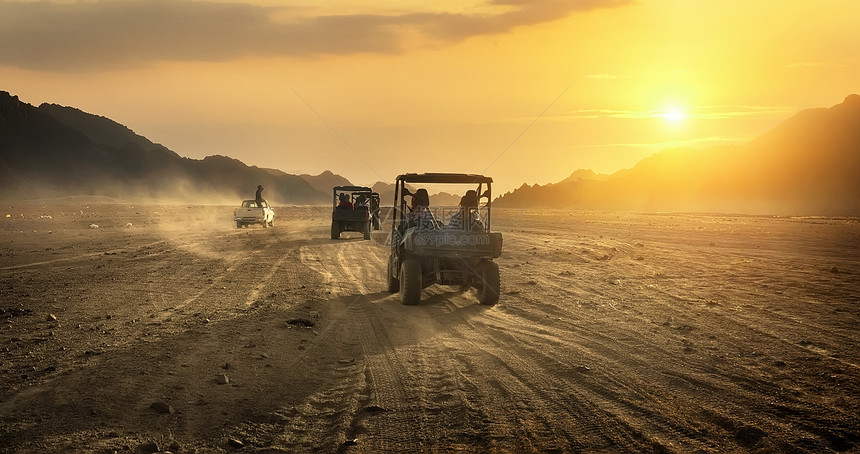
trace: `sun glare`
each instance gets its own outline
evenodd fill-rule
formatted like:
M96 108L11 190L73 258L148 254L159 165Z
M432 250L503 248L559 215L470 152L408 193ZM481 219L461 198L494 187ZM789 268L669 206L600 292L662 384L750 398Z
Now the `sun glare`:
M677 124L681 122L687 118L686 114L683 110L675 108L667 110L660 114L664 119L673 124Z

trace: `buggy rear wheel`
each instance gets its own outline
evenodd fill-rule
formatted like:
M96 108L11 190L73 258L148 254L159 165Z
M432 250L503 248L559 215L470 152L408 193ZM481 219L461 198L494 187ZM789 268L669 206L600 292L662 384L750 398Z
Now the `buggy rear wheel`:
M391 264L392 266L391 258L389 258L387 269L387 291L390 293L397 293L400 289L400 280L392 274Z
M332 222L331 229L331 239L334 240L339 239L340 232L339 230L339 226L337 222Z
M480 263L479 270L481 281L481 285L478 289L478 299L481 304L491 306L496 304L499 300L500 286L500 274L498 264L489 260L485 260Z
M422 287L421 277L421 265L416 259L407 259L402 262L400 269L399 280L402 305L414 305L420 303L420 295Z

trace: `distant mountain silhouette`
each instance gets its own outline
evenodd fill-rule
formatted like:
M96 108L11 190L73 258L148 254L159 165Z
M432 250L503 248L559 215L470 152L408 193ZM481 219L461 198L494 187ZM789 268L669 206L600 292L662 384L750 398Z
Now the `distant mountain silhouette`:
M332 191L335 186L349 186L353 185L349 180L342 176L327 170L316 176L306 174L298 175L316 189L321 192L328 194L330 200Z
M301 177L274 170L249 166L236 159L223 156L209 156L201 160L184 158L165 147L136 134L130 129L109 119L86 113L74 108L45 103L35 108L4 91L0 91L0 198L38 198L77 195L93 195L118 198L165 199L187 203L238 203L239 199L253 198L257 184L265 186L264 197L274 204L312 204L328 202L328 194L317 190Z
M609 179L609 175L595 173L593 170L587 169L580 169L575 171L567 178L560 183L576 183L583 180L598 181L604 181Z
M528 207L604 210L729 212L758 214L829 215L860 215L860 95L850 95L840 104L830 107L804 110L744 146L704 149L668 149L640 161L634 167L603 176L581 168L559 183L543 185L525 185L494 200L495 207ZM257 184L266 186L265 197L275 204L329 204L331 187L351 184L346 178L328 171L315 175L291 175L279 170L255 167L226 156L209 156L201 160L185 158L109 119L55 104L42 104L37 108L4 91L0 91L0 199L57 197L87 195L127 199L164 199L186 203L236 203L239 199L252 198ZM381 195L383 207L393 200L394 184L378 182L372 188ZM434 205L456 205L459 195L442 193L430 197Z
M642 160L632 168L619 171L609 176L602 176L581 170L559 183L533 186L525 185L500 197L494 202L497 207L538 207L613 210L729 212L756 214L821 215L860 215L860 95L850 95L842 103L829 108L808 109L800 112L763 135L743 146L705 149L669 149Z
M153 149L158 146L146 138L135 133L130 129L116 122L105 117L89 114L75 108L62 106L55 104L42 103L38 108L42 112L48 114L67 126L83 133L94 143L107 145L116 148L121 148L130 143L134 144L145 150Z
M381 204L384 206L392 206L393 204L395 189L395 183L387 183L379 181L370 186L372 190L380 194Z

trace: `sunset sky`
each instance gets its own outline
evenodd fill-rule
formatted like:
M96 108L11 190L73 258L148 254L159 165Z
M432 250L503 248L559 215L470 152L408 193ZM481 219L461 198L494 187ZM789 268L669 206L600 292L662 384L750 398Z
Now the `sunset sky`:
M0 1L0 88L31 104L58 103L112 119L188 158L219 154L238 158L247 164L315 175L328 168L359 184L393 180L398 173L437 171L481 173L493 176L502 192L525 184L557 182L581 167L605 173L631 167L644 157L671 146L703 147L745 143L805 107L830 107L860 89L860 1L854 0L495 0L471 0L196 1Z

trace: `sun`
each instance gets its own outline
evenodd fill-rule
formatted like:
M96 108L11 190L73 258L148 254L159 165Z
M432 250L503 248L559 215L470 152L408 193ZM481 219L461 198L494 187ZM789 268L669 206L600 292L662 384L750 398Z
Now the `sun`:
M683 110L679 108L671 108L662 112L660 115L662 117L670 123L673 124L679 124L687 118L687 114Z
M662 117L671 123L676 124L681 122L687 118L686 113L682 109L676 108L670 108L661 113Z

